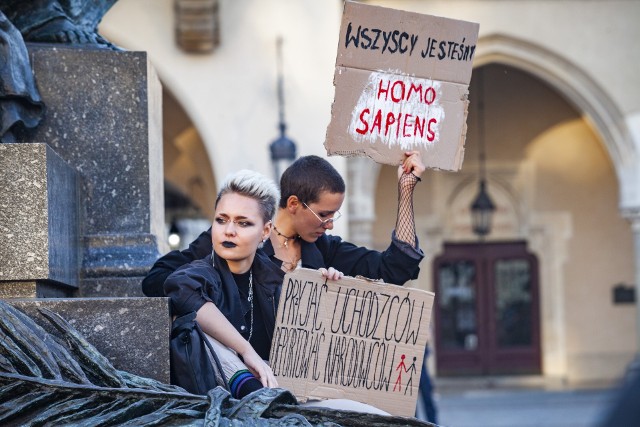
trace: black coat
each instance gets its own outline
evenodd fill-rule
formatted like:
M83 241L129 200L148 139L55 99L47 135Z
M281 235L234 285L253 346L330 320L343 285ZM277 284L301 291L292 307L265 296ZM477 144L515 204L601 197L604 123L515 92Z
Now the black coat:
M392 242L386 250L381 252L357 246L351 243L343 241L339 236L328 235L324 234L312 243L301 240L302 267L314 269L332 267L349 276L362 276L372 279L381 279L386 283L402 285L407 281L418 278L420 260L424 257L422 250L413 247L407 243L398 240L392 234ZM144 294L148 296L164 296L163 285L168 276L182 265L187 264L196 259L204 258L212 252L211 228L203 233L183 251L173 251L164 256L157 261L143 280L142 287ZM280 261L275 258L273 247L268 239L262 250L276 265L280 266Z
M210 254L203 259L196 260L179 268L168 277L164 283L164 291L171 301L172 314L179 316L190 312L199 310L206 302L212 302L241 334L250 327L245 322L245 313L242 308L239 291L232 274L229 269L226 261L215 254L215 260L212 264L212 255ZM278 304L284 275L283 271L270 261L268 257L262 253L257 253L252 264L253 282L255 291L254 300L260 307L269 342L272 340Z

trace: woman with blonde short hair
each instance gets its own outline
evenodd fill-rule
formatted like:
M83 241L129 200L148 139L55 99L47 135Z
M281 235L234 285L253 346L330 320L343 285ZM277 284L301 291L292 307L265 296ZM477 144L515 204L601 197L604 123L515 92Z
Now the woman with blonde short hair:
M212 253L203 259L193 261L172 273L165 282L164 291L171 300L173 313L178 316L196 312L196 320L212 344L219 358L232 395L238 399L262 387L277 387L277 382L267 361L271 346L278 301L285 273L257 248L269 237L279 195L275 182L254 171L242 170L228 177L222 186L215 203L215 214L211 229ZM340 277L342 273L322 269L323 273L335 278Z

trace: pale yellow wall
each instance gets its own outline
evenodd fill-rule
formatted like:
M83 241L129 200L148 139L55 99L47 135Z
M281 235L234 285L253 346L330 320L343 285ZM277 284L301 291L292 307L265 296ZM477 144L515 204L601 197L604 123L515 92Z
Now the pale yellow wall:
M573 380L584 380L619 376L631 360L635 347L635 304L613 305L612 300L612 287L618 283L633 283L633 255L632 237L629 224L621 218L617 206L617 184L609 162L598 139L580 119L555 126L527 146L527 156L537 164L537 186L534 209L545 211L565 211L570 213L574 232L569 241L567 263L564 271L568 364L568 379Z

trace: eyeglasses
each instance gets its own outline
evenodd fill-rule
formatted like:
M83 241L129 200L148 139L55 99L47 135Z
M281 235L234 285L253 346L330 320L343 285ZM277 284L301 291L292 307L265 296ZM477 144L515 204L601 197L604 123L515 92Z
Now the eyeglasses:
M335 211L335 212L331 218L327 218L323 220L320 216L313 211L305 202L302 202L305 207L310 211L314 214L313 215L322 223L320 225L324 227L325 226L329 224L333 223L341 217L341 213L339 211Z

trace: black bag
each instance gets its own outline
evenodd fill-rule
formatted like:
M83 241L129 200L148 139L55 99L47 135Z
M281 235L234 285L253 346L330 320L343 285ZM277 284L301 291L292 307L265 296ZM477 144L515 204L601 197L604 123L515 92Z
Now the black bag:
M214 350L204 334L196 320L196 312L190 312L175 319L172 326L170 345L170 374L171 384L177 385L194 394L206 395L209 390L221 386L227 389L228 385L219 360ZM210 353L215 363L212 364L208 355Z

